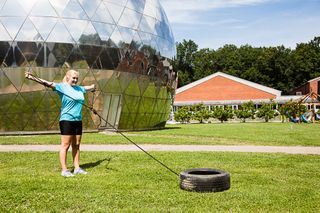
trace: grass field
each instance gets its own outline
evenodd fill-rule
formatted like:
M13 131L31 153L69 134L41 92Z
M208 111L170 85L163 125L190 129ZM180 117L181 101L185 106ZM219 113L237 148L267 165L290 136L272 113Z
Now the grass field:
M0 152L0 212L317 212L320 208L320 190L320 158L316 155L265 154L259 153L187 152L152 152L153 155L178 173L191 168L213 168L225 170L231 174L231 189L226 191L217 193L204 193L188 192L179 188L179 177L167 170L142 152L81 152L81 166L87 170L90 174L66 179L60 176L58 153L52 152ZM165 130L133 132L124 133L137 143L164 144L258 145L291 146L320 146L320 124L260 123L243 123L241 124L211 124L169 125ZM0 136L0 144L59 144L60 135L44 135L42 136ZM117 134L103 134L91 133L83 135L83 143L90 144L126 144L129 143ZM69 153L68 161L71 166L71 158Z
M233 124L199 124L177 125L167 125L167 129L151 131L129 132L124 133L137 143L144 144L179 144L224 145L259 145L282 146L320 146L320 124L303 124L281 123L237 123ZM38 136L0 136L0 144L60 144L60 135L40 135ZM83 143L88 144L126 144L129 142L118 134L87 133L83 135Z
M305 155L266 154L242 153L168 153L158 152L153 154L166 163L174 170L179 173L189 168L207 167L223 169L231 174L231 189L226 191L217 193L200 193L183 191L179 187L179 178L153 161L141 152L124 152L120 153L104 152L82 152L82 166L88 170L88 175L65 179L59 175L58 153L26 153L0 153L0 212L124 212L317 212L320 208L320 179L319 175L320 165L319 156Z

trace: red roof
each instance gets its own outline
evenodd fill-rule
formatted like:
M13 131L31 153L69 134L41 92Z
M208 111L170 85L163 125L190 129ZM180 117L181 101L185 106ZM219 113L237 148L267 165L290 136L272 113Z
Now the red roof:
M175 98L175 102L181 102L204 101L214 101L237 100L244 100L267 99L274 99L279 96L281 96L281 91L277 90L258 84L223 73L219 72L185 86L178 89Z

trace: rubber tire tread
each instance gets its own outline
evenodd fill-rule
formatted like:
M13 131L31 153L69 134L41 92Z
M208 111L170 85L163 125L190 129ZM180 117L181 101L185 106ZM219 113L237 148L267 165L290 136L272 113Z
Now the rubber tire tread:
M230 174L222 170L213 169L209 168L197 168L193 169L190 169L180 173L180 188L188 191L203 192L218 192L222 191L227 190L230 188ZM189 173L194 173L196 172L209 172L214 174L203 175L191 174Z

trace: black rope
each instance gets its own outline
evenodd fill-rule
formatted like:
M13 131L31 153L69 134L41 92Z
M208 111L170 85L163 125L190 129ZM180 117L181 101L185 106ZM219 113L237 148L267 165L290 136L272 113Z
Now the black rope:
M81 101L76 100L70 96L60 91L58 91L62 94L77 102L81 104L85 107L89 109L92 113L96 115L110 126L118 133L121 135L130 142L146 154L151 158L157 162L171 172L176 175L179 176L179 174L156 158L140 146L133 141L128 137L111 124L98 113L93 107L93 103L92 102L92 106L89 106L84 103L80 102ZM49 84L38 77L37 77L32 74L28 74L30 75L36 79L39 83L47 87L50 87L54 84Z

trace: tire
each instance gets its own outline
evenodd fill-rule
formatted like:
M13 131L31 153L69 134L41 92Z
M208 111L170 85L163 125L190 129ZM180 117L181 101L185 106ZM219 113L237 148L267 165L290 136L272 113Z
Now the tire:
M221 170L206 168L196 168L194 169L190 169L180 173L180 188L188 191L201 192L218 192L222 191L227 190L230 188L230 177L229 173L226 172Z

